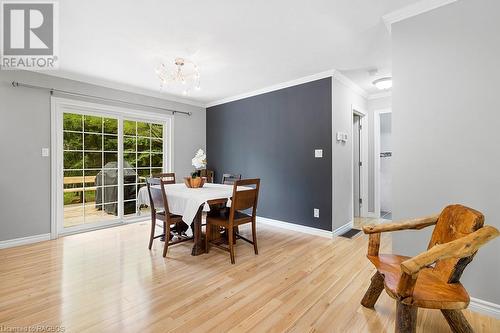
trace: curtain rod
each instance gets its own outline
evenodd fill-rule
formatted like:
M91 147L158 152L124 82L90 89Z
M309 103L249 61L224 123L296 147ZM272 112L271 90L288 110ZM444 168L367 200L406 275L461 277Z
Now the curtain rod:
M12 81L12 87L22 87L47 90L51 92L51 94L54 92L70 95L82 97L89 97L95 99L106 101L115 102L130 105L155 109L170 112L174 115L177 113L184 114L188 116L192 116L192 112L188 112L172 110L160 107L148 105L137 103L129 102L121 100L102 97L86 94L78 93L62 90L40 86L33 85L22 83L16 81Z

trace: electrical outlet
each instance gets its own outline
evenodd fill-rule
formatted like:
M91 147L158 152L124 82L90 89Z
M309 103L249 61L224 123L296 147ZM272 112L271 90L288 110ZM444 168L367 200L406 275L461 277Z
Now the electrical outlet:
M314 207L313 214L315 218L319 218L319 209L315 208Z
M323 150L321 149L315 149L315 158L322 158L323 156Z
M50 154L49 148L42 148L41 151L41 156L44 157L48 157Z

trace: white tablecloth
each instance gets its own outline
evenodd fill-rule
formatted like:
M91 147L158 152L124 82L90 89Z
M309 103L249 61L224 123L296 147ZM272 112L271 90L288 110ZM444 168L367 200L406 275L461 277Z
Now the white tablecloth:
M170 213L182 216L183 221L189 224L194 220L200 206L204 204L203 211L210 211L210 208L206 201L218 199L228 199L227 207L229 207L231 203L230 199L233 193L233 186L220 184L207 183L201 188L189 188L184 184L175 184L165 185L165 189ZM149 206L149 196L147 191L147 187L143 187L138 191L137 201L138 207L142 204ZM160 190L160 185L152 186L152 190ZM248 187L243 187L240 189L251 189Z

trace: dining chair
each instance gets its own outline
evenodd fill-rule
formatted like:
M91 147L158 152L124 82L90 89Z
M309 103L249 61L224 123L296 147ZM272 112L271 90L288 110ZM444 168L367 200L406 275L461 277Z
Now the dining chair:
M234 248L236 239L241 239L253 245L255 254L258 254L256 231L256 215L260 183L260 179L248 179L244 180L235 180L233 187L233 191L229 213L217 214L207 216L207 224L205 242L207 254L211 244L230 253L231 264L235 264L235 257ZM226 248L217 242L211 242L212 226L222 227L227 230L228 240L228 247ZM235 228L243 224L251 223L252 227L252 241L235 232ZM242 212L243 211L252 208L252 213L249 215ZM240 188L242 187L251 187L249 188Z
M204 177L206 178L206 182L211 183L215 182L214 181L214 172L213 170L203 169L201 170L200 171L200 177Z
M164 184L175 184L176 182L175 173L160 173L152 176L152 178L158 178L164 181Z
M169 245L174 245L183 242L194 239L193 237L189 237L183 234L181 224L185 224L182 220L182 216L171 214L169 210L167 196L165 190L165 185L170 184L172 180L164 180L161 178L148 178L146 181L150 200L151 214L151 228L149 244L149 250L151 250L153 244L153 240L157 238L164 237L165 239L163 253L163 257L166 257ZM164 233L160 235L155 235L156 224L156 220L161 220L163 223L163 229ZM171 226L174 225L177 232L177 240L172 241L173 237L171 237Z
M222 179L221 183L227 185L233 185L235 181L240 180L241 180L242 177L241 174L236 174L224 173L222 177Z
M499 231L491 226L483 226L484 220L483 214L473 209L460 205L449 205L438 215L394 223L363 226L364 234L369 234L368 257L377 270L371 280L371 284L361 302L364 307L373 308L381 292L385 289L389 296L396 300L396 317L395 332L405 332L412 333L416 332L417 314L418 308L439 309L444 316L453 332L473 332L461 310L467 308L470 300L468 293L459 281L462 274L467 265L472 261L479 248L492 239L500 235ZM413 257L409 257L390 254L379 254L380 239L381 233L414 229L418 230L435 225L427 251Z

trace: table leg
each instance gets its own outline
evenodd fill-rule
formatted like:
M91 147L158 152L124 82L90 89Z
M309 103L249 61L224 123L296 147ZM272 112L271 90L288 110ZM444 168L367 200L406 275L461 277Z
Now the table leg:
M193 224L194 244L193 246L191 255L194 256L200 255L204 253L205 253L204 245L203 241L202 232L202 212L203 206L201 206L198 211L194 219Z

